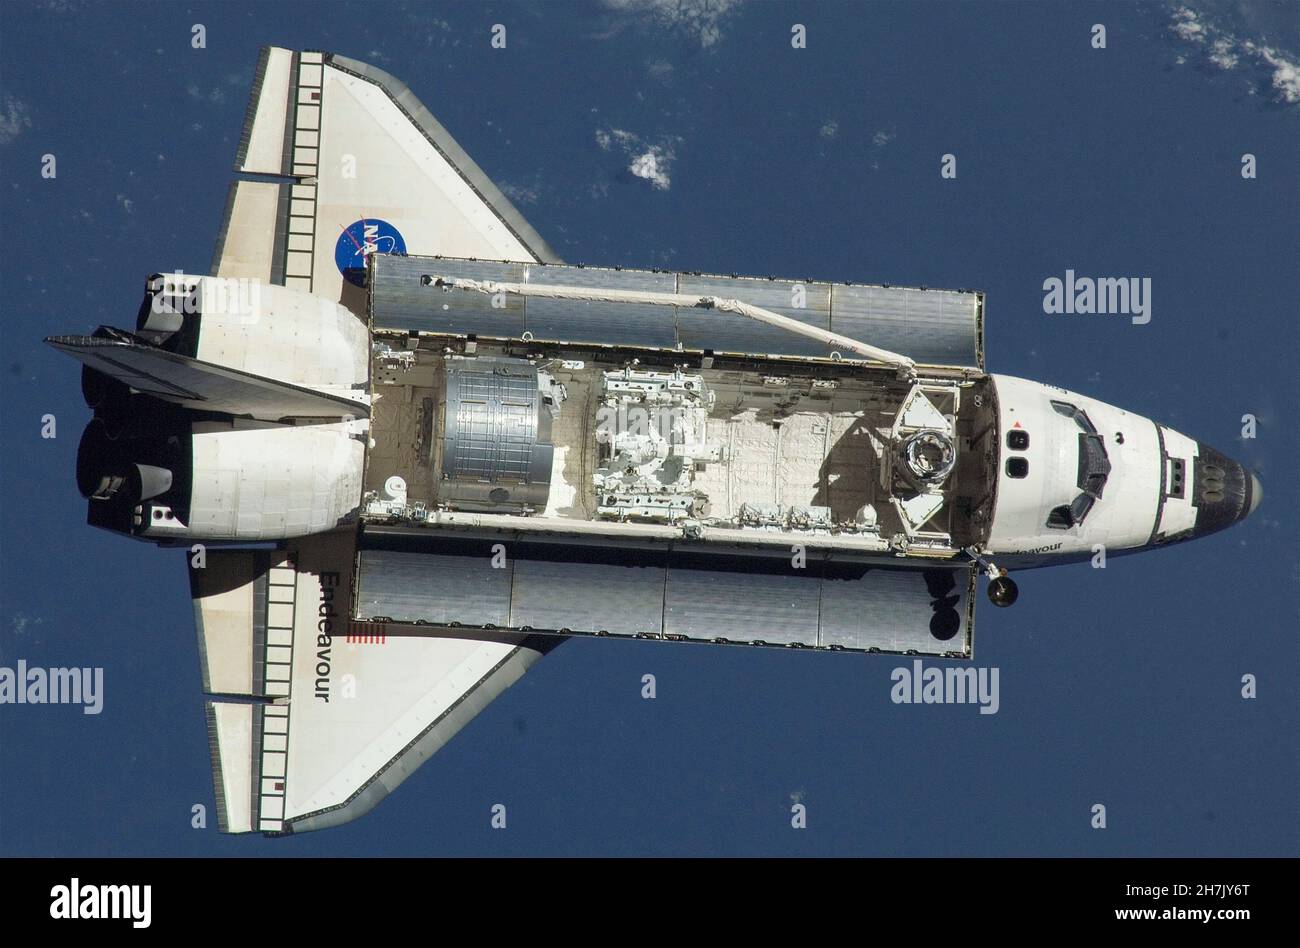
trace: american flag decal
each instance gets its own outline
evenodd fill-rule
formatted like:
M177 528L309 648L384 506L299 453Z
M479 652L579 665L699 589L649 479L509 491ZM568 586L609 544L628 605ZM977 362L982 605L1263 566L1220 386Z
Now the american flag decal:
M387 636L385 623L377 622L350 621L345 641L350 644L382 645L386 643Z

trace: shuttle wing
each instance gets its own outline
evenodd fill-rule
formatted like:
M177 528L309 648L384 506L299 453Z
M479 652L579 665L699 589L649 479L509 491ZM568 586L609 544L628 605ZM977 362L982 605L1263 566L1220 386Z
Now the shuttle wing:
M320 829L344 823L366 813L562 638L479 631L463 635L392 635L392 628L348 620L354 537L348 530L297 541L286 551L208 550L203 568L190 570L200 650L220 829L225 832L289 833Z
M366 812L562 638L485 630L437 635L409 626L402 635L349 619L356 536L343 532L300 539L278 551L208 551L203 568L191 571L220 825L223 831L282 833L322 828L348 821ZM213 276L253 279L307 291L365 314L362 276L371 253L417 253L556 263L559 258L407 87L381 70L343 56L266 47L260 54L225 209L212 264ZM184 405L286 415L337 413L341 398L253 378L170 354L134 340L59 337L50 343L135 388Z
M359 284L367 256L374 252L420 253L530 262L560 262L554 252L406 86L381 70L340 55L263 48L236 158L236 171L264 177L237 181L230 190L213 266L213 275L259 278L310 291L336 301L343 300L350 283Z
M287 244L288 202L293 186L287 183L273 183L238 180L231 183L224 216L218 235L211 275L234 279L253 279L268 283L284 284L284 258Z

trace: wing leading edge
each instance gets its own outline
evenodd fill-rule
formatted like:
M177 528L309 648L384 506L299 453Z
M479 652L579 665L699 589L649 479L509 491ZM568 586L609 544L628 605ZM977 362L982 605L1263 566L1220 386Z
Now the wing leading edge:
M365 259L372 252L416 253L558 263L558 256L406 85L373 66L334 54L267 47L262 51L236 158L236 172L280 178L279 182L240 180L232 184L213 262L213 275L262 278L340 301L364 271Z

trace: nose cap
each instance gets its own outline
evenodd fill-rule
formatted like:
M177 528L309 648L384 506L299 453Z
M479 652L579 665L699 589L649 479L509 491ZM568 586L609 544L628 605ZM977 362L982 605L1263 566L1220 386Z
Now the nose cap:
M1193 498L1197 511L1194 535L1198 537L1219 531L1244 519L1258 507L1263 493L1258 479L1241 465L1205 444L1200 442L1194 465L1194 475L1192 483Z
M1251 493L1248 510L1248 515L1253 514L1261 502L1263 495L1263 488L1257 476L1251 473Z

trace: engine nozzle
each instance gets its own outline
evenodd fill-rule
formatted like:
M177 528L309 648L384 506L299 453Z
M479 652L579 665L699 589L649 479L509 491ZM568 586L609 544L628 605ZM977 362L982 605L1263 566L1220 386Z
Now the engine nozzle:
M105 425L100 421L92 421L84 431L78 447L76 470L77 485L82 496L92 500L110 500L133 504L159 496L169 490L173 481L172 471L167 468L133 461L130 449L131 442L119 442L109 438Z

